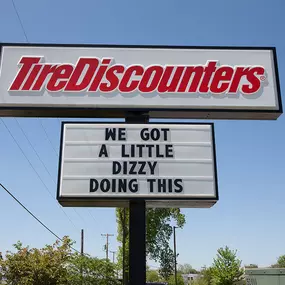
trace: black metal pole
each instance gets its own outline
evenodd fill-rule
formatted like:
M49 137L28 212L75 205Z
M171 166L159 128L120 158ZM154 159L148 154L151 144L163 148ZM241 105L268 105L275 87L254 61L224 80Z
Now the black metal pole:
M173 229L174 233L174 261L175 265L174 263L175 267L174 269L175 273L175 285L179 284L177 282L177 262L176 247L176 228L174 225Z
M146 213L145 208L145 200L141 201L130 201L130 228L129 259L130 265L129 263L130 273L130 285L145 285L146 283L146 239L146 221L145 217Z
M144 200L131 200L129 204L129 255L129 285L146 285L146 204ZM126 122L132 124L148 123L149 119L147 114L139 113L128 113L126 116Z

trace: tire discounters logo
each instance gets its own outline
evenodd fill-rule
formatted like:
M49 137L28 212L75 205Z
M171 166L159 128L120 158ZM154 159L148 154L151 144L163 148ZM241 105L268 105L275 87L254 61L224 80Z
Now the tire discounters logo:
M282 113L282 106L279 82L276 52L274 48L232 47L182 47L160 46L100 46L25 44L0 44L0 116L56 117L93 118L125 118L127 112L146 112L150 118L169 119L249 119L276 120Z
M248 96L258 93L262 89L264 81L266 80L266 72L264 66L239 66L219 65L219 62L215 60L209 60L205 64L197 65L152 65L144 66L140 64L127 65L116 63L115 58L109 57L100 58L94 57L80 57L75 65L68 63L64 63L58 64L45 62L44 57L39 57L23 56L19 62L19 70L8 90L9 91L41 91L43 88L49 92L95 92L108 93L116 91L123 93L130 93L134 92L145 93L193 93L218 95L223 94L235 94L239 92Z

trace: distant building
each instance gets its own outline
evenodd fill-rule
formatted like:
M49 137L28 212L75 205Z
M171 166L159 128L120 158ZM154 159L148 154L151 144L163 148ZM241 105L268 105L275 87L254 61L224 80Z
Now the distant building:
M192 282L202 276L201 274L195 274L189 273L191 274L182 274L182 276L184 280L185 285L191 285Z

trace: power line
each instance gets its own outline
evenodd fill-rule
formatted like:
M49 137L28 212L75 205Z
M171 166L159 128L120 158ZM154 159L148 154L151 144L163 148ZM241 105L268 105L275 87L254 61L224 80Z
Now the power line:
M34 147L30 140L26 134L26 133L20 124L18 120L18 119L15 118L15 120L17 123L23 134L31 147L34 151L41 163L47 172L54 183L55 185L56 183L54 179L53 179L52 175L43 161Z
M23 208L38 222L47 230L58 239L61 241L63 241L63 239L61 238L56 234L40 220L29 210L10 192L5 186L0 183L0 185L14 200ZM79 251L71 246L69 247L78 253L80 253Z
M15 119L18 125L26 139L29 143L29 144L32 148L36 154L38 158L41 162L43 166L49 175L54 184L57 185L55 180L53 179L52 175L43 161L40 157L38 153L34 147L30 140L26 134L24 130L17 119ZM73 208L72 208L75 212L80 218L83 222L85 222L79 213ZM63 209L61 210L65 212Z
M96 221L96 220L93 215L90 209L88 209L88 211L90 215L94 221L95 223Z
M25 37L26 41L29 42L29 40L22 21L20 15L14 1L15 0L11 0L18 19ZM53 181L54 182L55 182L46 166L45 165L38 154L35 150L25 133L21 127L18 121L19 120L16 120L24 135L28 141L30 145L34 150L37 156L43 165L46 170ZM58 158L58 154L53 145L44 126L41 121L40 118L38 118L43 129L47 138L51 145L54 151ZM2 121L12 137L22 152L23 154L29 162L32 168L35 170L34 168L27 157L19 146L19 145L16 141L11 133L8 129L6 125L3 120ZM76 227L75 225L63 210L64 209L60 208L65 214L73 225ZM73 208L73 209L80 218L84 221L80 214ZM36 171L35 171L42 182L43 182ZM49 190L47 189L50 194L51 194Z
M54 184L57 185L55 180L53 179L52 175L48 169L44 162L41 158L37 151L34 147L32 143L26 134L26 133L22 127L17 119L15 119L18 125L29 144L34 151L41 163L49 175ZM82 220L84 222L83 218L81 217L77 211L73 208L73 209L76 213ZM60 206L60 208L65 214L69 219L70 220L71 220L63 209ZM53 198L55 199L54 196Z
M43 129L47 139L49 142L51 146L57 157L58 157L58 153L54 147L51 140L50 139L48 134L40 118L38 118L39 121L41 126Z
M45 183L40 176L34 167L30 160L25 153L20 145L17 141L16 139L3 119L2 117L1 120L4 125L6 129L9 133L10 135L13 139L16 144L26 159L29 163L29 164L32 168L44 186L45 188L48 192L52 198L54 198L52 194L48 188Z
M93 215L90 209L88 209L90 215L94 221L95 223L96 221L96 220ZM57 120L58 121L60 126L59 126L61 129L61 123L62 123L60 119L58 117ZM92 148L90 147L89 147L90 149ZM79 213L78 215L80 216ZM50 141L51 143L51 140Z
M75 208L72 208L76 214L80 217L80 218L85 224L85 221L82 216L81 216Z
M52 198L55 199L51 192L50 191L46 184L41 177L33 165L30 160L25 153L22 148L19 144L16 139L3 119L2 117L1 120L4 125L6 129L9 133L12 138L20 150L21 152L28 162L30 166L34 171L41 182ZM62 208L57 204L61 210L66 216L76 229L78 228L75 225Z
M23 32L27 42L29 42L27 35L25 31L24 26L23 24L20 16L16 6L14 0L11 0L15 11L17 15L17 17L21 26Z
M58 159L59 156L58 153L54 147L50 138L40 118L37 119L40 121L40 124L43 129L47 139L54 151ZM74 211L83 222L85 222L85 220L83 218L78 212L75 208L72 208ZM56 184L54 180L53 180L55 184Z

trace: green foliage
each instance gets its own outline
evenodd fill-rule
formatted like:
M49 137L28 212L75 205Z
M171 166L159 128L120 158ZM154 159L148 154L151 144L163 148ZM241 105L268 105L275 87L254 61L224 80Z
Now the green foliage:
M148 270L146 273L146 281L149 282L158 282L160 281L160 277L158 272L155 270Z
M66 267L66 263L71 255L70 246L72 243L69 238L65 237L62 242L56 241L52 246L48 245L42 249L40 249L25 247L19 242L13 246L17 251L16 253L8 252L5 259L1 263L2 270L3 274L7 280L8 284L14 285L18 284L25 285L61 285L68 284L68 271Z
M125 264L128 265L129 263L129 209L125 209L125 217L124 214L124 209L122 208L118 208L116 209L117 227L117 238L118 242L122 245L119 248L117 255L117 259L118 265L121 270L123 270L123 233L125 233ZM126 279L128 278L128 274L129 270L127 265L123 274L125 275Z
M208 282L205 278L201 277L202 278L199 278L191 282L190 285L208 285L212 284Z
M174 271L175 262L174 258L174 254L172 250L168 247L167 247L161 252L160 261L160 267L159 272L161 276L162 276L164 280L167 280Z
M146 221L147 225L146 236L146 248L148 257L153 260L160 263L161 268L160 272L166 279L173 273L174 259L174 254L169 244L169 241L173 232L173 229L170 222L174 220L179 227L183 227L185 223L185 216L181 213L180 209L162 209L147 209L146 214ZM125 229L126 237L126 254L125 258L127 266L129 262L128 258L129 254L129 214L127 210L126 220L124 223L123 214L123 208L117 208L116 212L118 228L118 233L117 240L122 244L119 248L118 257L118 264L122 267L123 254L122 250L123 234L123 229Z
M97 284L98 285L116 285L120 284L117 279L117 275L115 265L104 259L101 260L87 256L82 256L78 254L72 254L70 247L72 243L68 237L64 237L62 242L56 241L52 246L48 245L41 249L25 247L19 242L14 245L17 253L8 252L4 260L0 261L0 265L8 284L13 285L85 285Z
M272 265L271 264L271 268L285 268L285 255L283 255L279 257L276 264Z
M211 267L204 267L202 271L201 270L201 275L204 277L202 277L206 284L210 285L212 281L213 277L213 268Z
M181 274L177 274L177 285L185 285L184 280ZM175 277L176 276L172 275L168 278L167 283L168 281L168 285L176 285L175 281Z
M200 284L202 285L210 285L212 284L213 274L213 269L212 267L206 268L208 267L204 267L200 274L203 276L197 281L202 283Z
M236 282L242 280L243 271L241 268L241 262L236 256L236 252L231 250L227 247L223 248L220 248L218 251L217 257L214 261L212 269L212 283L215 285L232 285Z
M277 263L277 264L279 267L280 268L285 268L285 255L283 255L279 257Z
M156 261L160 260L161 256L165 251L169 251L169 241L173 232L173 229L170 223L172 219L176 222L178 227L183 227L185 223L185 217L180 211L180 209L163 209L157 208L159 209L148 209L147 212L147 252L150 258Z
M252 268L258 268L258 265L254 264L248 264L250 265L245 265L245 268L249 269Z
M178 265L178 272L180 272L182 274L188 274L192 273L193 274L197 274L198 272L197 270L193 269L191 265L189 264L185 264L181 265L182 264Z
M82 256L78 254L74 254L70 260L68 267L69 271L69 283L67 284L74 285L82 285L82 281L84 285L90 285L94 284L101 285L115 285L120 284L117 279L116 266L108 260L104 259L93 258L89 256Z

